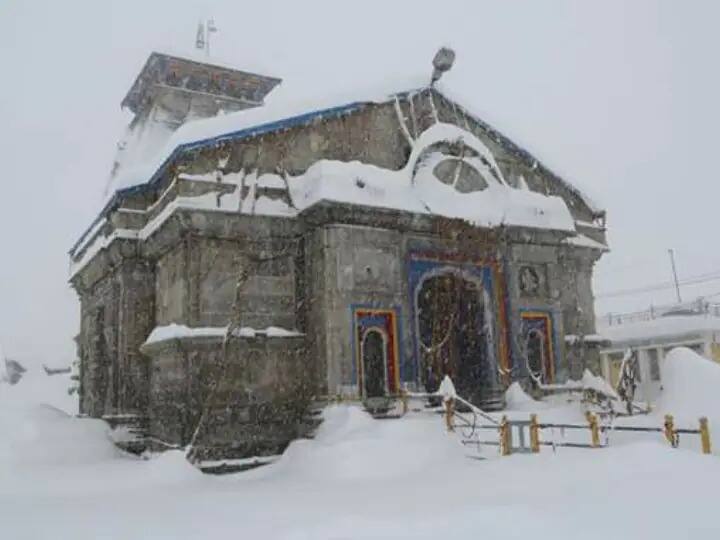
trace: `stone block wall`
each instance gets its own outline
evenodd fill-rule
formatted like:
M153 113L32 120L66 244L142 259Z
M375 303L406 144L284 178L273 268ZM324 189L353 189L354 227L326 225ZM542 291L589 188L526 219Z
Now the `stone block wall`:
M341 393L356 382L356 377L352 346L353 342L352 306L359 306L389 309L404 306L403 290L402 235L398 231L338 225L327 225L323 231L325 246L325 265L323 275L326 300L319 325L323 326L328 337L325 353L327 360L327 379L331 393Z
M303 434L306 427L305 411L314 393L314 383L307 365L303 336L278 338L259 336L252 338L237 337L231 340L225 357L221 338L199 338L175 339L143 347L143 352L151 358L149 428L151 443L157 447L172 445L185 446L194 439L196 458L203 459L272 455L282 452L291 440Z
M95 417L122 414L144 415L147 403L147 360L139 353L139 348L155 325L154 301L155 297L154 283L155 279L154 268L140 258L120 259L112 271L90 286L75 284L81 297L81 330L78 344L81 361L80 386L80 412Z

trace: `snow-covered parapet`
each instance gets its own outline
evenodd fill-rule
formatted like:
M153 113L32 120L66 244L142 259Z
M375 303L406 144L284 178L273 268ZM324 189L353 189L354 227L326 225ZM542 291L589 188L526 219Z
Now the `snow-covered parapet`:
M587 248L605 252L609 251L608 247L605 243L597 241L583 234L577 234L577 235L565 239L564 242L572 246Z
M185 325L172 323L168 325L155 327L147 339L144 344L147 345L175 339L199 338L206 337L224 337L227 332L227 327L196 327L192 328Z
M506 183L490 151L476 136L454 125L437 123L422 133L414 143L413 151L405 167L396 171L357 161L318 160L302 174L285 178L278 175L235 172L191 176L183 173L182 178L205 182L213 180L231 191L220 195L212 192L196 196L177 196L158 213L153 206L145 212L152 217L140 230L117 229L107 236L87 237L87 246L82 244L75 251L82 254L72 265L71 272L73 276L115 239L146 240L179 209L191 209L293 218L315 204L325 201L461 219L476 226L487 228L510 226L559 231L571 235L576 234L574 221L563 198L512 187ZM478 155L467 162L485 179L486 187L470 192L462 192L442 182L435 174L435 167L442 158L426 151L435 144L448 141L465 145ZM288 200L272 199L262 195L262 189L287 189Z
M185 325L170 323L172 324L155 327L143 345L149 345L176 339L209 338L224 338L227 334L228 330L226 326L218 327L189 327ZM278 338L301 337L305 334L295 331L273 326L262 329L257 329L249 327L241 327L234 330L232 336L237 337L252 338L257 337Z
M303 333L279 327L270 326L264 329L256 329L249 327L241 327L235 331L234 335L241 337L255 337L262 336L270 338L277 338L300 337L304 335Z
M575 334L566 334L564 340L565 338L565 343L572 346L576 345L583 344L594 346L603 346L608 344L610 340L606 337L602 335L598 334L577 335Z
M321 201L327 201L463 219L476 226L492 228L504 225L555 230L575 234L574 220L562 198L510 187L505 181L490 151L476 136L454 125L439 123L427 128L414 143L413 151L405 167L398 171L386 169L357 161L347 162L321 159L312 165L302 175L286 178L295 211L302 211ZM471 192L462 192L440 181L432 171L437 163L429 155L423 159L424 152L435 144L448 141L459 142L475 151L480 158L468 158L470 162L486 180L487 187ZM278 215L293 215L293 209L277 201L265 206L246 202L242 205L243 213ZM260 185L284 186L286 180L276 175L265 174L256 180L249 174L249 186Z

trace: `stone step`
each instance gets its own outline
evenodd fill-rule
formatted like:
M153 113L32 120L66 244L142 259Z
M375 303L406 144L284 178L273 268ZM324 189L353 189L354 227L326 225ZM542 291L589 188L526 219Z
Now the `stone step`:
M148 445L147 437L148 429L148 419L143 416L131 414L117 414L113 415L106 415L101 418L110 426L110 437L116 446L122 450L135 454L141 454L147 449Z

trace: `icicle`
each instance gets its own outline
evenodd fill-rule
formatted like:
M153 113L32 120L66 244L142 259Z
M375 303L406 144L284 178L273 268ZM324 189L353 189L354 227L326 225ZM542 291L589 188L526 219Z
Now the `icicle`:
M461 120L463 119L463 115L459 112L458 107L456 103L451 101L456 120L456 121L460 126L462 124ZM469 127L467 123L467 119L465 117L464 121L465 127L470 132Z
M256 189L257 185L258 172L256 168L253 172L243 178L243 186L247 185L247 192L245 198L242 198L242 193L239 203L239 207L240 213L254 213ZM249 182L245 185L245 179Z
M431 90L429 93L429 99L435 123L439 123L439 118L436 106L433 97Z
M414 141L409 132L403 115L400 106L397 95L394 100L394 106L395 110L402 132L411 148L414 146Z
M415 137L417 137L418 131L417 119L414 104L414 92L408 96L409 100L410 111L413 129L413 133Z
M526 180L522 174L518 178L518 188L522 190L529 191L530 191L529 187Z
M225 167L226 168L230 158L230 153L229 151L226 155L218 158L217 167L219 170L224 172Z

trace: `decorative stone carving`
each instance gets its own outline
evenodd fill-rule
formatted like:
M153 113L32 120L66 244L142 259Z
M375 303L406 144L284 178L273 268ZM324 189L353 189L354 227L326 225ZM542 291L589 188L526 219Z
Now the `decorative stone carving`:
M536 268L532 266L522 266L519 271L518 277L520 292L526 296L540 296L542 289L542 281L541 272Z

